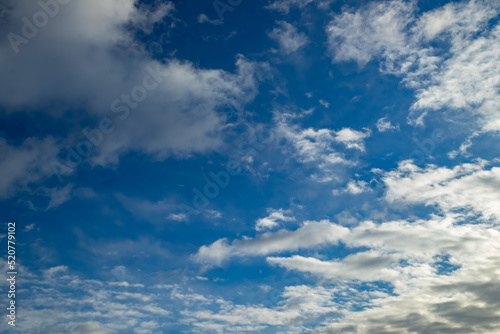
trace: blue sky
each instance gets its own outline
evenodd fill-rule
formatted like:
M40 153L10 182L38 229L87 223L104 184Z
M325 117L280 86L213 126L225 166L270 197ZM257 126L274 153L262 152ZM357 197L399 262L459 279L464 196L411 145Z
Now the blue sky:
M500 333L500 242L500 163L498 139L500 128L500 3L495 1L229 0L213 1L43 0L39 2L11 0L0 4L0 173L0 239L6 249L8 221L17 222L17 324L14 329L2 320L1 332L40 333Z

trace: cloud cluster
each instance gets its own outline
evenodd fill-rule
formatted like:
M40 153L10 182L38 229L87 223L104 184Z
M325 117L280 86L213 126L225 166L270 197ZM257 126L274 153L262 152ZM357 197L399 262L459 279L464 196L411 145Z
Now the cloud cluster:
M121 156L133 150L161 160L173 155L186 157L196 152L203 153L218 149L223 141L227 121L231 113L237 112L257 94L259 66L240 56L236 59L236 71L232 73L217 69L202 69L190 62L171 57L161 61L153 59L147 47L134 38L134 33L140 31L147 33L160 28L167 32L175 28L175 7L171 1L154 6L136 5L134 0L93 0L84 2L73 1L59 6L56 14L26 43L19 44L17 54L7 38L0 42L0 106L8 113L44 112L56 122L67 125L57 138L30 139L20 146L1 144L9 154L10 160L19 167L15 170L5 165L5 179L0 187L4 197L11 183L16 182L24 186L30 181L54 174L51 165L59 151L63 158L69 154L67 148L76 150L82 142L90 154L82 159L94 165L110 166L118 163ZM30 29L24 27L34 14L43 11L37 2L26 1L12 2L3 29L18 34ZM99 136L92 131L104 121L109 127L108 134ZM64 165L63 172L68 176L74 167ZM42 159L37 159L35 150L44 150ZM38 172L36 176L27 169Z
M419 15L415 3L398 0L391 1L373 2L354 10L347 9L334 17L327 27L330 54L334 62L354 60L361 66L374 59L380 60L380 71L400 76L404 84L416 90L416 100L412 106L409 121L414 124L423 124L424 115L433 110L464 110L469 112L469 117L479 116L479 130L484 131L499 131L500 120L496 111L499 107L499 82L500 59L498 45L500 26L494 23L489 27L489 21L500 14L500 3L480 0L476 1L453 2Z
M337 131L326 128L317 129L311 128L304 129L294 124L290 124L286 114L276 116L276 128L277 136L286 140L291 145L297 159L304 164L309 164L315 167L318 171L313 175L313 179L322 182L332 181L337 179L334 170L343 167L356 165L356 161L346 158L346 154L340 149L343 146L349 149L364 152L365 149L364 140L372 135L368 129L364 132L348 128L343 128Z
M320 333L333 331L383 333L395 332L402 333L421 332L494 333L500 329L498 293L500 282L497 269L500 264L498 237L500 237L498 204L500 199L500 175L497 167L488 168L485 161L460 165L453 168L430 166L420 168L406 160L397 169L381 174L381 180L387 188L385 198L389 204L435 205L442 210L442 216L432 215L428 218L387 221L380 223L365 221L351 227L344 227L329 221L307 222L295 231L282 230L230 242L226 239L221 239L208 246L201 247L193 259L205 264L219 265L233 257L265 256L268 264L314 276L322 285L333 284L328 291L338 291L332 297L334 301L327 310L317 306L310 316L314 318L326 313L331 314L328 320L313 328ZM349 250L348 254L328 259L300 255L300 249L312 249L320 245L324 248L344 246ZM372 293L363 297L349 296L350 304L346 306L339 297L340 289L351 289L360 282L371 285ZM249 319L233 307L212 315L219 321L243 325ZM298 316L286 325L289 330L304 330L308 321ZM254 306L239 306L245 310L264 312L265 308ZM284 306L289 286L280 295ZM311 297L306 299L308 303L317 303L320 299ZM292 256L277 256L284 252L292 252ZM257 324L270 325L265 319ZM389 293L386 288L387 283L392 289ZM205 321L209 321L208 317L200 317ZM362 293L358 286L356 293Z
M500 221L500 179L500 167L494 167L486 169L486 161L475 163L467 163L450 168L431 165L424 169L416 166L410 161L402 161L397 170L389 172L382 178L387 188L386 198L391 202L415 204L436 205L446 213L466 209L470 210L474 213L488 219L494 219Z
M445 217L434 217L428 220L402 221L392 221L379 224L367 221L355 227L348 229L329 222L312 222L294 232L286 232L287 240L293 235L298 236L308 229L308 241L307 248L327 241L331 246L340 242L357 251L338 259L325 260L297 255L286 257L268 256L267 263L291 270L311 274L324 284L335 284L327 290L333 301L326 310L318 306L319 300L312 295L300 301L301 309L305 303L318 305L309 311L312 318L328 313L337 314L316 328L319 333L350 328L352 333L362 330L375 333L390 332L409 333L413 331L430 332L450 331L476 333L485 332L492 333L500 327L498 319L498 299L495 299L500 283L496 272L500 261L497 239L500 235L498 228L488 224L460 223L460 216L450 215ZM261 238L213 244L200 250L196 257L210 258L209 253L215 256L210 260L220 263L223 257L276 254L286 249L294 251L305 244L293 246L280 239L281 232L272 235L268 234ZM307 320L294 313L287 313L291 323L280 321L280 314L275 314L271 323L266 316L261 318L250 315L281 311L281 306L270 310L257 305L225 308L218 313L189 313L201 320L211 322L225 322L227 326L242 325L249 322L249 316L254 319L253 325L270 325L287 324L290 331L293 325L306 325ZM341 293L334 287L352 288L361 281L372 285L373 293L361 297L349 296L350 307L346 307L340 299ZM287 291L298 286L288 286L281 295L286 306ZM329 240L324 239L325 230L338 234ZM373 284L390 284L394 291L389 294L383 286ZM364 292L358 287L357 293Z

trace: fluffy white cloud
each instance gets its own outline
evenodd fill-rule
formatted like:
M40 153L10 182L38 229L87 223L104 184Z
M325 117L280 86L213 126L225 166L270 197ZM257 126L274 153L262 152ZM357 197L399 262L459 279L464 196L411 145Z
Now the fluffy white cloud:
M376 123L377 130L380 132L384 132L396 130L399 130L399 124L393 126L387 116L382 118L378 119Z
M392 57L395 52L402 53L406 53L407 43L407 35L403 32L412 19L413 3L400 1L385 1L383 2L372 2L356 11L344 11L333 19L326 28L328 36L329 47L333 60L338 61L355 60L362 66L375 57L383 56Z
M288 258L268 257L267 261L271 264L279 265L290 270L296 270L327 278L351 280L372 281L384 280L389 281L397 277L398 272L388 267L399 259L398 257L388 254L384 254L377 251L370 251L366 252L362 252L350 255L341 261L322 261L315 258L308 258L297 255Z
M38 33L25 44L19 45L19 53L15 53L7 38L0 41L0 77L10 79L0 81L0 104L8 112L17 112L31 108L45 108L50 106L49 112L55 117L70 117L65 110L85 110L77 117L91 117L97 128L100 121L105 118L111 119L114 126L112 131L101 138L95 134L94 153L90 161L95 164L106 165L118 163L120 155L132 150L150 155L158 159L163 159L173 154L186 156L194 152L205 152L218 148L222 141L226 117L219 109L224 108L238 109L256 95L256 65L240 57L236 61L237 71L233 73L215 69L200 69L191 63L173 58L161 62L154 60L146 49L135 41L127 26L148 32L156 24L162 24L166 30L171 29L176 20L172 16L174 8L170 1L156 7L136 6L133 0L94 0L85 2L72 2L60 8L58 13L46 26L39 28ZM4 28L21 35L22 22L20 17L30 15L40 9L37 3L25 1L13 3L8 22ZM68 139L70 146L87 139L80 131L73 131Z
M237 305L227 303L217 311L189 311L184 314L198 319L204 323L217 324L220 329L251 324L255 326L272 326L287 325L289 330L304 331L304 325L324 314L329 314L329 320L313 325L314 330L319 333L337 331L352 333L363 331L374 333L396 332L401 333L428 332L495 333L500 327L498 308L498 291L500 284L498 269L500 262L498 239L500 232L494 225L471 222L458 215L449 215L445 217L435 216L428 220L392 221L379 224L367 221L349 229L342 228L336 244L339 240L354 252L340 259L324 260L296 255L289 257L268 257L266 262L294 271L310 273L319 279L322 284L317 286L295 285L285 287L274 307L270 308L259 305ZM389 283L394 291L388 292L384 285L369 284L370 281ZM322 242L323 230L314 230L315 238L318 243ZM292 276L295 284L304 279L299 276ZM365 289L359 289L358 282L367 282ZM337 225L327 222L321 222L333 228ZM301 317L306 312L310 317Z
M331 318L314 329L321 334L333 331L383 333L395 332L402 333L420 332L495 333L500 329L498 293L500 286L499 272L500 262L498 238L500 237L498 204L500 200L500 171L496 166L488 169L484 161L460 165L453 168L430 166L421 169L406 160L396 170L382 174L382 179L387 188L386 200L399 207L400 203L436 205L444 212L443 216L432 215L427 219L396 220L379 223L365 221L348 228L327 221L309 222L295 231L281 231L263 234L254 239L246 238L229 243L226 239L221 239L209 246L201 248L194 258L203 263L219 264L232 256L265 256L283 251L299 252L301 248L312 248L321 244L324 249L342 243L351 253L332 259L321 259L296 255L288 257L267 256L267 263L293 271L311 274L321 282L343 288L335 293L336 301L324 309L316 306L310 317L332 312ZM290 291L285 288L279 305L272 310L259 306L238 306L222 309L219 313L191 314L209 323L209 316L215 316L220 326L242 325L250 321L256 325L277 325L283 322L269 322L266 317L260 318L248 315L282 311L281 306L285 305ZM374 291L358 299L354 294L346 298L350 304L342 304L341 296L358 282L367 282ZM292 312L287 315L295 319L294 329L300 332L307 320L296 318ZM393 290L389 293L384 287L383 282L388 283ZM313 302L317 299L311 297L300 301ZM488 218L488 220L478 219L478 215ZM278 313L276 319L283 315Z
M352 148L357 149L361 151L365 151L364 143L364 139L370 137L370 131L363 132L351 129L352 128L343 128L335 133L335 138L334 136L335 141L343 143L348 148Z
M365 128L363 132L349 128L342 128L339 130L335 130L327 128L302 128L299 124L295 124L291 121L302 116L286 113L275 113L276 131L275 129L276 137L281 140L290 156L295 158L307 168L311 171L308 177L313 181L321 183L344 183L348 176L346 175L349 168L357 165L358 161L356 157L365 152L365 140L371 136L371 131ZM366 189L362 183L352 184L349 191L354 193L357 190Z
M285 139L290 143L298 160L302 163L310 165L318 171L312 175L312 179L322 182L338 181L341 174L340 169L350 166L354 166L357 162L353 159L347 159L345 155L342 151L342 146L364 152L365 149L364 140L370 136L370 132L367 129L366 132L359 131L349 128L344 128L337 131L325 128L318 129L310 128L304 129L297 125L291 124L288 118L294 117L288 114L279 114L275 116L277 125L276 130L277 137Z
M355 195L360 194L364 192L369 192L372 190L368 187L368 183L364 181L360 180L355 181L353 180L348 182L347 186L343 189L334 189L332 194L336 195L344 193L349 193Z
M267 211L269 215L266 217L258 219L256 223L256 230L261 231L267 229L271 229L279 225L279 221L285 222L290 221L294 221L295 217L291 216L291 210L286 210L280 209L276 210L272 209L268 209Z
M416 90L416 101L412 106L408 121L413 124L423 124L423 119L428 112L434 110L466 110L471 118L478 116L480 131L500 131L500 118L497 111L500 105L500 78L498 74L500 70L500 26L494 23L489 27L489 21L500 13L500 3L485 0L454 2L418 15L414 3L397 0L372 2L356 10L346 10L334 17L327 27L331 56L335 62L353 60L362 66L372 59L379 59L381 71L401 76L405 85Z
M283 229L273 233L264 233L255 238L246 238L239 240L235 240L230 244L226 238L220 239L208 246L203 246L191 257L195 261L204 264L220 266L224 261L236 256L249 256L264 255L286 251L310 248L326 243L333 244L337 242L341 236L347 232L346 228L339 226L333 225L326 221L319 222L305 222L302 227L294 231L290 231Z
M485 161L459 165L453 168L439 167L432 165L425 168L420 168L414 165L409 161L405 161L399 164L398 169L387 173L383 178L387 191L386 197L389 201L415 204L436 205L445 212L467 209L486 218L493 218L500 222L500 173L500 167L493 167L487 170Z
M279 43L280 51L285 54L289 54L297 52L301 48L309 42L307 36L303 33L298 31L296 27L291 24L284 21L278 21L276 27L269 33L269 37Z
M418 123L422 114L429 110L440 110L445 109L465 110L473 115L478 114L482 117L478 120L483 131L500 131L500 119L498 112L500 105L500 96L499 92L500 86L500 39L500 26L497 25L490 34L472 40L456 41L453 56L442 64L440 70L432 74L429 85L418 91L417 98L412 107L411 119Z
M437 218L427 221L422 220L413 222L391 222L378 225L371 223L364 223L353 229L346 242L384 252L391 252L405 260L397 266L387 266L385 270L391 270L398 275L385 277L395 286L394 295L374 302L372 307L359 312L346 312L342 320L324 327L324 332L351 327L354 333L362 328L372 333L397 331L402 333L419 332L438 332L447 331L469 333L479 332L492 333L496 332L500 326L496 297L488 296L499 288L500 282L496 273L500 259L498 255L498 244L495 240L500 234L497 228L487 225L462 223L451 216L444 219ZM326 263L323 267L310 267L305 270L327 276L333 274ZM451 270L443 269L440 261L444 261L456 268ZM371 275L382 274L381 270L376 271ZM343 279L340 272L336 278Z

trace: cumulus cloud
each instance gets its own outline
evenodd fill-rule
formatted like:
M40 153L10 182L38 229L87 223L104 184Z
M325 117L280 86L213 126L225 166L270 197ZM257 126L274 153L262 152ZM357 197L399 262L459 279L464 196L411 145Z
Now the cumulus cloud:
M90 160L94 164L108 166L119 162L119 157L129 151L142 152L160 160L172 155L187 156L194 152L206 152L218 148L222 142L223 130L227 119L221 108L239 109L257 93L256 65L242 57L236 59L236 73L215 69L201 69L189 62L173 58L162 61L153 60L149 52L135 40L131 31L152 29L152 25L161 25L165 30L172 29L174 7L170 1L154 7L136 6L134 0L108 0L104 1L72 2L60 9L58 14L31 39L25 44L19 45L19 53L15 53L7 38L0 41L0 74L9 80L0 81L0 103L8 113L19 112L28 108L39 108L57 106L46 110L55 118L62 118L67 110L85 110L78 117L85 117L94 122L96 129L101 119L110 118L113 124L113 131L100 139L94 139L94 152ZM21 34L22 17L39 10L37 3L22 1L13 4L13 12L5 29ZM80 130L71 133L67 141L74 145L80 140L87 140ZM93 132L89 126L86 132Z
M347 239L355 245L364 245L378 251L393 252L393 257L400 257L403 261L396 266L388 265L385 269L396 275L388 275L383 279L390 281L395 286L394 296L377 300L372 307L359 312L346 312L342 320L325 326L320 332L326 332L350 326L354 329L364 328L372 332L434 332L446 331L459 332L481 332L492 333L499 328L500 323L496 317L498 301L486 296L499 287L500 283L495 272L500 259L496 253L499 245L493 245L500 231L490 225L460 224L452 217L442 219L438 218L428 221L422 220L410 223L402 222L391 222L378 225L365 223L354 229ZM328 263L315 267L311 265L304 269L327 277L333 273ZM439 260L443 254L448 254L450 263L454 265L456 269L442 271ZM371 275L383 275L383 269L371 273ZM464 317L463 309L468 309L471 313ZM339 273L335 279L342 279L343 274Z
M194 258L201 262L218 265L231 257L265 256L268 263L295 272L307 273L317 278L319 282L349 289L360 282L371 284L372 293L359 298L350 295L348 308L337 298L327 309L317 308L310 317L331 312L336 315L314 328L319 333L337 331L357 333L362 329L372 333L396 332L401 333L422 332L493 333L500 329L498 293L500 282L497 270L500 264L498 239L500 235L499 224L500 177L497 167L488 168L485 161L459 165L454 168L431 166L420 168L407 161L394 170L381 175L381 179L387 187L386 200L399 207L400 203L435 205L442 210L443 216L433 215L426 219L415 218L382 222L365 221L348 228L328 221L308 222L295 231L280 231L230 242L223 238L208 246L202 247ZM313 248L318 245L328 248L343 243L349 252L331 259L321 259L294 254L288 257L268 256L283 251L298 253L301 248ZM234 308L227 308L217 313L210 313L220 322L230 325L242 325L250 319ZM238 306L240 310L262 313L268 310L260 306ZM307 320L295 318L298 332ZM285 306L289 290L284 290L280 304ZM253 324L269 324L264 317ZM208 318L199 314L191 314L208 322ZM393 290L389 294L384 284L389 283ZM278 306L273 311L282 311ZM308 237L304 239L306 228ZM312 302L316 298L306 298Z
M352 128L343 128L335 133L334 139L338 142L342 143L348 148L357 149L361 151L365 151L364 143L364 139L370 137L370 131L363 132L351 129Z
M480 332L493 333L500 325L498 318L498 289L500 285L496 269L500 263L498 239L500 232L494 225L462 221L463 217L459 215L448 215L443 217L435 216L429 219L391 221L378 224L368 221L348 229L326 221L322 225L341 232L330 245L342 242L353 252L337 259L324 260L296 255L289 257L267 257L267 262L293 271L308 273L318 278L322 284L317 286L293 285L285 287L278 304L271 309L258 305L228 305L216 312L210 311L187 312L189 315L208 323L216 323L223 328L251 323L255 325L282 325L288 323L280 320L286 314L289 319L293 319L294 330L303 331L303 325L323 314L331 314L328 321L314 325L315 331L328 333L337 330L356 332L362 328L370 332L397 332L401 333L450 331L455 332ZM310 240L320 243L324 241L324 230L311 230ZM311 312L309 318L302 318L287 307L294 300L301 312ZM331 291L323 297L331 299L329 304L318 303L320 291ZM248 254L265 256L267 251L255 253L248 250ZM394 291L387 291L383 282L389 283ZM368 288L360 289L359 282L366 282ZM269 236L266 241L278 241L280 239ZM291 276L298 282L301 276ZM308 293L307 297L299 292ZM324 284L333 284L326 288ZM242 244L232 243L237 247ZM260 314L274 315L269 317Z

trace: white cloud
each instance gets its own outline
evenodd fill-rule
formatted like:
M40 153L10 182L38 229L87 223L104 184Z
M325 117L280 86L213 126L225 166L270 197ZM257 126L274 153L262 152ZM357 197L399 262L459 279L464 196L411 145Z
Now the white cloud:
M43 270L43 276L47 279L53 279L55 275L56 275L59 273L65 273L68 269L68 267L63 265L59 265L61 266L52 267L48 269Z
M357 161L353 158L347 158L345 153L342 151L343 147L363 152L365 151L364 139L370 137L370 131L365 128L365 132L359 131L349 128L344 128L338 131L326 128L317 129L311 128L302 129L299 125L291 124L290 120L295 116L288 114L276 114L275 117L277 138L285 139L287 144L291 146L292 154L296 157L298 161L313 169L314 173L309 177L313 180L319 182L338 182L342 181L348 167L356 165ZM347 152L352 155L352 152Z
M336 195L344 193L349 193L355 195L360 194L364 192L369 192L372 190L368 187L368 183L364 181L360 180L356 181L352 180L347 184L346 188L340 190L336 189L333 190L333 194Z
M12 195L19 191L24 191L29 190L30 183L39 181L43 178L53 175L54 171L51 166L51 162L55 159L59 151L59 145L51 136L42 140L34 138L27 138L21 145L17 146L11 145L4 139L0 137L0 150L3 156L0 165L0 169L2 172L2 177L0 180L0 198L4 198Z
M320 98L319 102L321 105L328 109L330 105L330 103L325 101L321 99Z
M335 62L353 60L362 66L372 59L380 59L380 71L401 76L404 84L416 90L416 100L412 106L408 121L412 124L422 125L424 117L432 110L441 110L447 115L451 115L450 110L458 111L467 110L470 119L476 118L480 131L500 131L500 120L497 111L500 105L500 78L498 74L500 70L500 27L497 22L488 27L489 21L500 13L500 3L495 1L474 1L452 2L418 16L414 2L404 2L400 0L373 2L352 11L347 10L335 16L327 28L331 57Z
M346 298L350 303L342 304L342 297L346 291L336 290L334 302L325 308L318 307L310 308L312 317L331 312L337 314L313 329L319 333L336 331L357 333L362 330L372 333L396 332L401 333L421 332L494 333L500 329L498 301L500 284L498 269L500 265L499 224L500 169L493 167L487 170L485 161L460 165L453 168L430 166L420 168L406 161L395 170L381 175L387 189L386 199L400 208L400 203L436 205L444 211L444 216L431 215L428 219L397 220L380 223L365 221L348 228L327 221L309 222L295 231L267 233L254 239L245 238L230 243L224 238L207 247L202 247L197 255L204 259L203 263L219 264L232 256L266 256L269 264L279 266L288 270L309 273L318 279L321 285L332 284L349 289L360 282L376 282L389 283L393 290L389 294L384 285L370 284L370 294L357 298L356 293ZM280 303L272 311L260 306L236 306L206 315L190 313L208 323L210 317L227 326L241 325L250 321L254 324L276 325L282 322L269 323L267 317L252 318L251 314L282 312L291 294L290 285L281 295ZM325 249L341 243L351 252L337 259L320 259L298 255L287 257L267 256L283 250L299 252L301 248L311 248L322 244ZM320 227L308 230L307 246L288 241L295 239L303 241L304 230L311 226ZM288 312L286 316L296 319L297 332L307 320L295 318L295 314ZM315 303L317 298L311 296L300 301L305 302ZM476 215L485 216L490 220L478 220ZM326 230L332 237L325 241ZM274 318L279 320L282 314L277 313ZM285 243L282 234L287 236Z
M49 204L47 208L47 209L54 208L64 203L70 199L73 187L72 183L67 185L61 188L48 189L46 190L50 198Z
M328 320L312 327L318 333L333 331L358 332L363 329L371 333L397 332L401 333L422 332L477 332L494 333L500 326L498 307L498 290L500 283L497 272L500 262L498 239L500 231L492 225L466 221L459 215L449 215L445 217L433 216L430 220L421 219L410 221L392 221L380 224L367 221L349 229L343 228L336 241L344 243L353 253L342 258L327 261L295 255L288 257L267 257L268 263L294 271L307 272L317 277L322 284L316 286L296 285L301 276L292 276L296 281L285 288L279 300L272 309L258 305L226 305L217 312L209 311L188 312L184 315L199 319L205 323L216 323L225 328L251 323L255 325L275 325L289 324L281 319L293 319L294 330L304 332L302 325L322 314L332 313ZM390 283L394 291L388 291L384 285L370 284L360 291L356 284L369 281ZM318 243L322 242L323 230L314 230L310 237ZM442 261L456 268L442 270ZM299 314L307 313L311 317L301 318L296 312L298 307ZM327 222L321 222L333 229L338 225ZM326 304L320 301L331 300ZM325 287L328 282L334 284ZM368 287L370 291L363 291Z
M319 8L323 10L329 9L329 5L336 0L272 0L269 5L264 8L276 11L284 15L288 15L290 10L293 8L297 8L301 11L304 11L308 5L313 3Z
M220 25L224 23L219 19L213 20L209 18L206 14L203 13L198 16L198 23L206 23L204 22L215 25Z
M268 216L263 218L258 219L256 223L256 227L255 227L257 231L261 231L267 229L271 229L279 225L280 220L281 222L295 221L295 217L289 215L292 214L291 210L287 210L279 209L276 210L272 209L267 209Z
M217 329L220 333L225 329L250 331L255 332L260 332L268 326L284 326L293 332L299 332L300 323L305 322L313 323L317 320L319 316L337 311L336 304L332 301L335 295L341 289L329 289L321 286L315 287L305 285L285 286L282 296L283 300L279 304L274 307L264 307L261 305L238 305L228 301L223 301L223 306L217 311L210 310L188 311L182 312L185 317L197 319L200 327L206 330L206 328Z
M399 132L399 124L393 126L388 118L389 117L383 117L379 119L378 119L376 123L377 130L380 132L384 132L398 130Z
M186 214L180 213L176 213L178 214L171 213L167 218L171 220L177 221L180 222L188 222L188 218Z
M385 1L383 2L372 2L356 11L349 11L345 10L334 18L329 24L326 29L328 36L329 49L334 60L339 61L356 60L361 67L372 59L381 55L389 57L394 53L406 53L407 38L404 32L405 29L412 19L412 13L414 8L412 2L394 1Z
M35 225L35 223L31 223L33 224L26 225L23 231L26 232L28 232L34 229Z
M303 33L298 31L296 27L291 24L284 21L278 21L277 24L278 26L273 29L269 34L270 38L278 42L280 47L280 51L284 54L291 54L296 52L309 42L307 36Z
M271 264L282 266L289 270L296 270L306 272L326 278L332 278L344 280L376 281L381 280L390 281L397 277L398 272L389 267L398 261L398 257L388 254L384 254L377 251L369 251L365 252L361 252L348 256L340 261L322 261L315 258L308 258L297 255L288 258L268 257L267 261Z
M500 78L498 74L500 70L500 26L497 25L491 33L483 37L479 37L472 41L457 42L453 55L443 63L439 71L433 73L429 85L418 91L417 99L412 108L411 121L420 122L422 114L429 110L440 110L445 109L466 110L472 115L477 114L481 115L479 122L483 131L500 131L500 118L497 111L500 107Z
M217 111L221 108L239 109L257 93L257 82L254 76L258 66L239 56L236 62L237 72L231 73L216 69L201 69L189 62L172 58L162 62L154 60L144 46L139 45L127 25L143 30L151 29L152 24L161 24L165 30L171 29L173 5L167 2L152 9L146 6L136 7L134 0L92 0L84 2L71 2L27 43L19 46L19 53L15 54L8 40L3 38L0 44L0 77L10 79L0 81L0 105L8 112L18 112L31 108L41 109L57 102L57 107L47 109L53 117L64 118L66 110L84 109L96 123L94 129L102 118L111 118L115 127L112 133L106 134L89 159L92 163L106 166L118 163L121 155L131 151L141 152L152 156L157 159L163 159L174 154L185 157L194 152L207 152L218 148L221 144L226 121L224 114ZM17 2L9 22L4 28L19 33L22 26L21 17L39 9L37 3ZM75 145L80 140L87 140L80 130L69 134L66 144ZM155 87L145 91L144 86Z
M293 7L297 7L300 9L302 9L310 3L311 3L315 0L276 0L272 2L271 2L266 8L270 10L273 10L281 12L283 14L288 14L291 8Z
M154 202L149 200L131 198L121 194L117 194L116 197L122 204L124 208L136 216L144 219L154 224L162 224L169 220L180 222L189 222L189 216L179 211L179 204L175 201L171 199L165 199ZM217 219L222 217L222 213L216 210L204 209L200 209L197 214L208 219Z
M445 212L467 209L486 218L494 218L500 222L500 173L500 167L485 169L485 162L471 163L459 165L453 168L439 167L432 165L422 168L417 167L409 161L403 161L399 166L397 170L389 172L383 177L387 190L386 198L392 202L400 202L414 204L436 205Z
M261 256L269 254L298 249L315 247L319 244L329 243L334 244L347 230L346 228L333 225L325 221L319 222L305 222L302 227L294 231L290 231L283 229L273 233L264 233L253 239L249 238L245 238L241 240L234 240L230 245L226 238L218 240L208 246L202 246L192 258L196 262L204 264L220 266L224 261L236 256Z
M337 132L325 128L316 130L312 128L302 129L297 126L287 124L286 117L281 117L278 121L277 131L278 135L291 141L295 149L300 160L305 163L310 162L317 162L323 165L341 164L348 165L353 163L344 158L343 154L336 151L333 147L334 142L338 142L358 148L363 146L362 139L368 136L368 134L347 128L341 130Z
M361 151L365 151L364 139L370 137L371 134L369 130L366 130L366 132L357 131L350 128L343 128L335 133L335 138L334 136L335 141L343 143L348 148L357 149Z
M175 17L172 15L175 10L175 6L173 2L167 1L168 2L163 2L154 7L150 7L145 5L140 6L140 10L133 12L131 20L135 27L149 34L153 32L154 25L167 19L170 21L170 26L172 29L175 25Z
M378 225L366 223L354 229L348 239L353 245L369 247L378 251L393 251L405 261L397 266L390 265L385 268L399 274L384 278L395 286L394 296L383 298L374 302L371 307L359 312L355 311L346 312L341 321L331 323L323 328L324 332L346 328L351 325L354 331L363 328L370 332L387 332L396 331L408 334L413 331L424 332L439 332L446 331L467 333L472 332L495 333L500 326L496 297L490 296L500 285L496 271L500 258L497 253L499 244L494 241L500 234L498 230L487 225L455 224L452 219L437 219L426 222L422 220L410 223L400 222L391 222ZM437 258L448 253L451 264L458 266L456 270L445 274L439 273L436 266ZM326 263L321 266L306 266L307 271L329 275L334 274ZM381 270L375 270L371 275L383 274ZM336 277L342 279L344 273L339 273ZM350 273L357 274L357 267ZM360 273L360 279L364 276Z
M23 270L24 274L23 285L37 292L23 308L26 320L16 325L24 332L51 333L91 333L96 334L113 333L147 328L152 329L163 327L158 323L158 317L171 320L173 307L168 303L170 292L156 291L142 285L135 284L123 285L111 284L119 282L96 280L98 279L87 280L75 274L68 267L60 266L45 270L43 275L35 275ZM6 329L7 323L0 328ZM51 304L46 304L49 299Z

